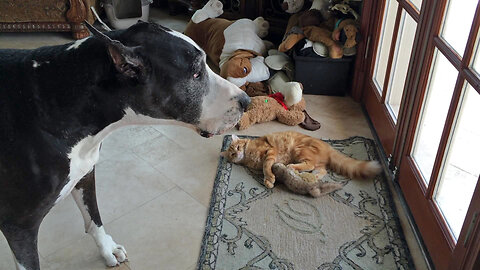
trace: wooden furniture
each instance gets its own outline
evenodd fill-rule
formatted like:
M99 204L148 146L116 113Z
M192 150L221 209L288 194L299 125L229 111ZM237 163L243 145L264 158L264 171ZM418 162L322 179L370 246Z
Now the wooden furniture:
M93 6L99 11L99 0L24 0L20 1L16 0L4 0L0 2L0 32L72 32L73 38L80 39L89 36L88 31L83 24L83 20L88 20L91 24L95 21L94 16L89 7Z

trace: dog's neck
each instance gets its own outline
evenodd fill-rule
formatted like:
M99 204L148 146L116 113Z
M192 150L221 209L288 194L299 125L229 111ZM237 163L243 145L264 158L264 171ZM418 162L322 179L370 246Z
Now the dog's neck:
M46 47L33 50L29 56L24 58L23 64L17 67L16 74L31 73L30 80L34 80L37 87L32 88L20 87L21 92L16 92L14 87L7 89L9 95L19 101L17 105L22 107L24 112L43 132L68 141L72 138L79 138L98 133L106 127L124 118L125 112L132 102L129 92L138 90L139 86L133 82L122 79L115 69L103 44L99 41L90 38L79 42L53 47ZM75 119L68 122L61 119ZM69 112L73 117L65 117ZM21 81L11 83L23 84ZM52 73L58 75L52 77Z

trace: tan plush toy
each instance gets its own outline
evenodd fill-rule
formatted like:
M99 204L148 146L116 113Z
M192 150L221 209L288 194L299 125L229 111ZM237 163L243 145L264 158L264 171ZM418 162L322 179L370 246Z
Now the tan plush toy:
M325 182L318 178L316 174L309 172L299 172L284 165L280 163L275 163L272 167L272 171L275 176L277 181L281 182L290 190L295 193L300 194L309 194L314 197L319 197L340 189L343 188L343 185L339 183Z
M243 130L256 123L261 123L276 120L282 123L292 126L297 125L303 122L305 118L304 112L306 105L303 97L300 102L291 106L287 109L274 98L267 96L257 96L251 98L251 103L237 125L239 130Z
M209 0L203 8L195 12L191 20L186 27L185 34L197 43L206 53L209 58L220 70L220 75L239 87L249 82L258 82L268 79L270 75L268 68L264 63L263 55L266 55L267 47L265 41L261 39L268 34L269 23L261 17L256 18L255 20L243 19L232 21L221 18L215 18L223 13L223 4L217 0Z
M354 46L355 37L358 31L358 29L354 21L349 19L341 21L337 21L339 25L336 25L336 20L332 17L328 16L325 5L327 1L323 0L314 0L310 10L295 14L290 17L283 42L279 45L279 51L286 52L293 48L299 41L306 38L313 42L319 42L325 45L328 49L329 57L335 59L341 58L344 54L344 48L347 50ZM346 45L342 46L339 41L340 37L340 32L343 30L347 36L347 40Z

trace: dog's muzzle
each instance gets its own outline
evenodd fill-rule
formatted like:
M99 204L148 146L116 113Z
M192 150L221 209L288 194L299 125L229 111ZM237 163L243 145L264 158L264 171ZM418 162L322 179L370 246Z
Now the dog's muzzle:
M251 102L251 100L249 96L245 94L246 95L242 95L239 99L240 108L243 109L243 112L246 112Z

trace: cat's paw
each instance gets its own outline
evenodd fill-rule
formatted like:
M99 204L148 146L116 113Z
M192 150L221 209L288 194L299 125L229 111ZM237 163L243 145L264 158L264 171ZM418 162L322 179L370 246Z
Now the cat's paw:
M296 170L295 165L296 164L288 164L287 167L289 169Z
M270 189L274 187L274 185L275 179L267 178L265 178L264 181L264 185L268 188Z

